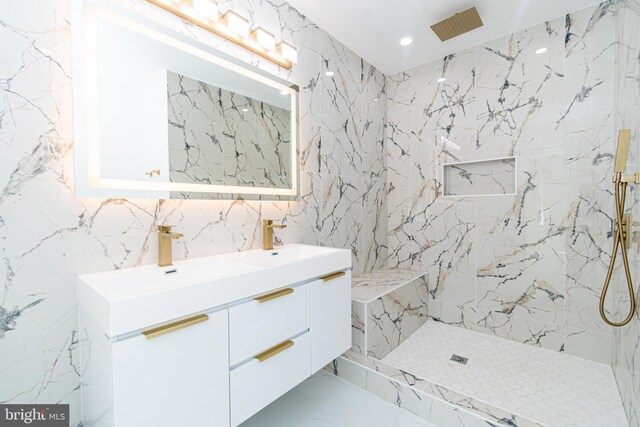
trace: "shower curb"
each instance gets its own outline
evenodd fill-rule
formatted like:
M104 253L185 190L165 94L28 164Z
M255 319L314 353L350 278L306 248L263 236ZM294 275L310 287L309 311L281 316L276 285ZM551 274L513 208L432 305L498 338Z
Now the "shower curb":
M337 376L373 394L438 426L478 427L482 426L541 427L551 427L467 396L421 378L376 359L349 351L324 368Z

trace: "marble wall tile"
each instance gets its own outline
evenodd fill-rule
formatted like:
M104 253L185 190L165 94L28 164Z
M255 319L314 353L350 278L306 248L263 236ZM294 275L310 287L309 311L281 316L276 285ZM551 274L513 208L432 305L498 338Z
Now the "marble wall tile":
M477 116L477 132L476 151L483 154L488 158L512 155L525 150L557 145L562 142L562 130L553 125L562 111L563 76L562 61L564 50L564 20L559 18L487 43L477 48L476 100L478 105ZM548 48L547 54L536 55L535 51L541 47Z
M385 263L387 233L384 121L386 117L385 80L381 73L335 41L285 1L221 0L222 10L230 7L298 47L300 61L288 71L155 7L144 0L113 0L114 4L288 80L300 87L300 148L301 154L300 199L295 201L265 202L260 201L76 199L73 192L73 159L70 0L11 0L0 3L0 36L3 42L0 76L0 275L0 401L11 403L70 403L73 426L80 422L78 389L83 368L78 362L78 325L75 287L76 275L156 263L156 226L166 221L175 224L186 237L174 243L176 259L258 248L262 238L261 219L283 220L288 227L275 232L277 243L305 243L336 246L353 249L355 270L378 268ZM337 125L352 111L355 118L348 132L342 132ZM335 82L324 75L327 64L335 65ZM324 154L321 149L323 135L327 139ZM340 109L328 108L334 101Z
M412 99L411 77L410 73L404 72L385 77L387 100L387 124L385 137L386 141L387 169L388 181L395 187L402 185L409 185L410 174L405 167L411 160L411 147L410 120Z
M366 303L354 300L352 300L351 308L352 342L352 350L360 354L366 355L367 344L366 343L366 321L367 316L366 311Z
M622 0L614 3L618 8L615 30L616 61L614 98L615 106L614 128L631 128L633 137L626 171L638 171L640 152L638 136L640 131L640 65L637 60L640 53L640 33L638 29L638 21L640 17L640 3L636 0ZM640 354L640 318L636 315L628 326L615 329L613 336L613 368L630 425L634 427L640 426ZM617 280L618 295L614 295L613 311L618 319L624 318L629 308L629 299L625 289L625 280ZM632 274L636 288L636 296L640 276L638 268L639 257L635 247L630 253L631 257ZM640 212L637 204L638 192L637 188L631 191L632 212L636 217Z

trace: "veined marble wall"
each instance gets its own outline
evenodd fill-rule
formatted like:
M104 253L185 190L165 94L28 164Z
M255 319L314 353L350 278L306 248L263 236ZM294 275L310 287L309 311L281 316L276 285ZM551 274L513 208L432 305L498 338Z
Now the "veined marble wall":
M260 202L94 199L74 198L71 71L70 0L5 0L0 5L0 173L0 402L70 403L73 426L79 422L79 388L81 369L78 363L78 325L75 289L76 275L156 262L156 224L173 223L186 237L174 243L174 256L179 259L261 247L261 219L283 219L289 228L275 233L281 243L304 242L352 249L355 274L382 267L387 260L387 225L384 138L385 103L384 76L282 1L236 0L218 2L223 10L230 7L299 47L299 63L289 72L154 7L143 0L113 0L123 6L291 81L301 87L301 197L299 202ZM324 75L329 68L336 74L331 77Z
M170 182L183 183L237 185L257 187L291 188L291 134L290 129L291 111L254 99L172 72L167 72L169 153ZM214 200L220 195L213 195Z
M627 123L614 123L616 76L618 15L627 6L636 11L636 2L606 1L600 5L576 12L413 69L387 77L388 111L389 247L391 267L425 270L429 273L430 315L441 321L526 343L609 363L614 331L599 318L598 303L612 249L613 189L611 181L617 129ZM506 157L517 156L517 196L442 198L440 164ZM608 312L615 313L615 290L607 305ZM637 68L625 79L637 85ZM637 51L628 60L637 67ZM534 52L541 47L549 49L541 55ZM632 26L635 35L638 19Z
M615 128L630 128L632 132L632 143L627 171L631 173L640 171L640 34L638 26L640 19L640 0L620 0L616 24L616 48L617 60L615 70ZM614 330L614 349L612 363L626 413L632 427L640 427L640 317L637 312L629 325ZM619 319L626 317L629 309L629 300L625 281L619 278L613 298L616 304ZM637 300L640 295L637 291L640 287L640 255L635 244L630 259ZM631 210L636 220L640 214L640 206L637 202L640 192L637 187L632 194L635 204Z

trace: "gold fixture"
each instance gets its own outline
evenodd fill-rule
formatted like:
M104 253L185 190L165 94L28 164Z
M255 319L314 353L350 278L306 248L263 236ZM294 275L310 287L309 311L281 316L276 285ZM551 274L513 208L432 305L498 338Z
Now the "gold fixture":
M220 16L209 17L200 15L193 6L193 2L178 0L146 0L149 2L191 23L234 43L282 67L286 69L291 69L293 63L297 62L297 49L286 42L281 42L277 44L274 50L265 47L247 33L250 29L249 21L231 10Z
M601 295L600 300L599 309L601 316L606 323L612 326L619 327L628 324L632 319L635 313L636 307L635 294L632 281L627 251L630 244L631 230L633 223L631 215L625 215L624 212L627 186L629 182L637 182L638 173L627 177L623 176L626 166L631 133L630 129L621 129L619 133L619 138L614 167L615 206L617 223L614 232L614 239L612 256ZM607 317L604 306L608 289L611 281L619 246L621 249L624 268L630 300L629 312L626 318L620 322L613 322Z
M320 278L322 280L326 282L327 282L332 280L343 276L346 274L344 271L340 271Z
M630 233L632 230L633 223L631 214L625 214L623 215L622 226L622 234L624 239L625 245L625 246L628 250L631 246L631 242Z
M284 296L290 294L294 292L294 289L290 288L288 288L265 295L254 298L260 303L262 303Z
M263 220L263 250L269 250L273 249L273 229L276 228L282 229L286 228L286 225L277 225L273 224L273 220Z
M181 238L184 235L180 233L174 233L171 231L174 226L166 225L162 225L158 227L158 249L159 261L158 265L162 267L167 266L173 265L172 258L172 240Z
M261 362L263 362L268 359L289 348L293 346L295 342L288 340L282 343L275 346L254 357Z
M146 175L150 177L153 177L154 174L159 176L161 172L160 169L156 169L149 171L145 172Z
M148 339L156 338L156 337L172 332L209 320L208 315L202 314L185 319L181 320L158 327L142 332L144 336Z
M445 41L481 27L484 25L476 8L474 7L456 14L431 26L431 28L441 41Z

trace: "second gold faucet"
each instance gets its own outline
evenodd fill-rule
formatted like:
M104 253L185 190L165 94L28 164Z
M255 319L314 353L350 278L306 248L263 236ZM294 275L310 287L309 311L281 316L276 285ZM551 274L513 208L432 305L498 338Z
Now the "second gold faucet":
M274 241L273 229L276 228L282 229L286 228L286 225L281 225L273 224L273 220L263 220L263 250L269 250L273 249L273 239Z

